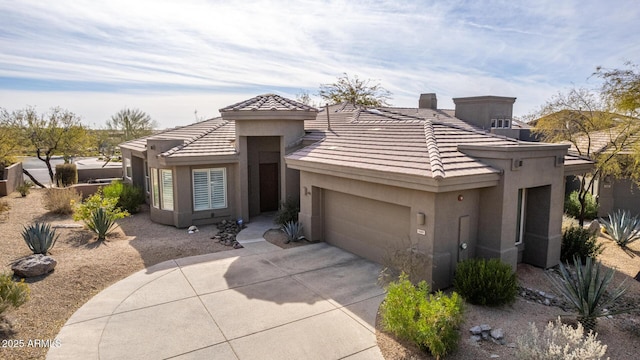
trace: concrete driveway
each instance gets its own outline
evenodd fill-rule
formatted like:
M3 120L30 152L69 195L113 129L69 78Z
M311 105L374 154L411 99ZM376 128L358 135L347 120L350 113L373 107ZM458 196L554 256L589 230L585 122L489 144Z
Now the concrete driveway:
M102 291L77 311L67 322L57 336L61 346L49 350L47 359L240 359L382 359L376 341L374 324L378 307L384 297L383 290L376 285L379 265L324 243L315 244L284 250L261 239L244 240L246 248L168 261L140 271Z

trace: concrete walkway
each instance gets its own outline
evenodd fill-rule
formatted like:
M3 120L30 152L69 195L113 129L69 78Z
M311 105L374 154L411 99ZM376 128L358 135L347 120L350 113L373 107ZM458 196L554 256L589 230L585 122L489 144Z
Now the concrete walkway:
M237 238L246 248L168 261L136 273L102 291L72 315L58 335L61 346L49 350L47 359L236 359L383 359L376 342L374 323L378 307L384 297L383 292L376 284L379 265L324 243L315 244L284 250L265 241L261 236L271 225L271 221L254 220Z

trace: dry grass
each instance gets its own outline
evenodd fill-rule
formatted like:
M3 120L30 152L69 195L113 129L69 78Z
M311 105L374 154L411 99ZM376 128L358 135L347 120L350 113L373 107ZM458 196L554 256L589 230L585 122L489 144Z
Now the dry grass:
M51 252L58 264L54 272L46 276L27 280L31 289L31 299L20 308L9 310L5 315L10 327L5 322L0 328L0 341L8 339L24 340L37 339L54 339L64 323L82 305L101 290L135 272L151 265L175 258L227 250L231 248L213 242L210 237L218 231L214 226L200 226L200 232L188 235L186 230L152 223L145 208L141 213L118 221L119 229L103 244L97 243L95 237L89 232L80 228L59 228L60 238ZM11 206L4 220L0 219L0 271L10 271L10 263L30 253L20 234L23 226L35 221L45 221L54 225L75 223L69 215L56 215L45 212L42 203L44 190L34 189L25 199L16 193L4 198ZM16 349L0 348L0 359L37 359L46 357L47 348L24 348Z
M494 308L466 304L465 321L461 329L461 338L458 350L446 358L451 359L485 359L497 354L501 359L515 359L515 348L507 346L499 345L486 341L478 344L469 341L470 336L469 329L475 325L488 324L495 328L504 328L507 343L515 343L517 337L526 332L528 323L533 322L541 329L550 321L554 321L559 316L567 316L562 320L575 326L574 314L563 312L560 308L534 303L519 297L513 305ZM612 359L636 360L640 351L640 310L631 313L618 315L611 318L601 318L596 329L600 341L608 346L606 356ZM635 304L636 310L640 304L640 282L632 279L640 270L640 242L631 244L631 251L624 251L612 241L601 235L598 241L604 244L604 251L598 258L603 264L617 269L614 285L627 278L629 289L622 301L626 304ZM377 327L378 344L385 358L389 360L406 359L433 359L422 352L408 344L398 341L388 334L382 332L378 322ZM520 264L517 273L520 285L550 293L555 293L543 270L526 264Z

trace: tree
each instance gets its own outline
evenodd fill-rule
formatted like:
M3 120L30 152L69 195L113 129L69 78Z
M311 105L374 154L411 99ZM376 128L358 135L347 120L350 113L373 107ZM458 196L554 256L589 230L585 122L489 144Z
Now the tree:
M62 155L67 163L71 157L81 155L87 152L90 144L90 136L82 125L78 116L68 110L57 107L51 108L49 112L39 115L33 106L10 113L3 111L3 121L16 131L16 138L20 143L28 146L31 151L35 150L37 157L46 164L51 182L53 183L54 175L50 159L55 155ZM22 170L37 186L44 187L27 170Z
M152 134L156 125L149 115L138 109L134 109L124 108L111 117L111 119L107 121L107 129L119 131L122 133L121 141L123 142L146 136Z
M640 67L630 62L625 63L626 69L606 69L602 67L598 67L595 74L604 80L602 87L602 92L612 107L622 114L636 117L640 115Z
M584 224L587 194L592 192L595 182L598 178L610 175L616 177L629 174L628 158L627 154L638 142L637 134L640 129L640 125L636 119L614 113L598 95L586 89L572 89L567 94L559 93L545 104L541 108L535 115L538 119L535 124L534 131L541 136L543 141L552 142L566 142L572 144L572 150L576 151L579 155L594 161L594 169L580 178L581 184L578 194L578 199L581 206L579 219L580 225Z
M19 150L20 146L18 135L19 132L12 122L10 114L7 110L0 108L0 174L5 167L10 165L16 161L14 157Z
M387 100L389 100L391 93L380 85L380 83L371 84L373 80L362 80L355 76L351 79L345 72L343 76L338 78L337 81L331 84L321 84L318 95L329 103L334 104L346 102L356 105L361 105L367 107L373 107L388 106Z

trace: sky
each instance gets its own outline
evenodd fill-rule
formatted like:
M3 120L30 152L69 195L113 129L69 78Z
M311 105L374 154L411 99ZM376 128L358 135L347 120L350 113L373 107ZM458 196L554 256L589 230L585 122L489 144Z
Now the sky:
M316 102L320 84L330 84L345 73L378 83L391 92L391 105L417 108L419 93L437 93L439 108L455 108L451 98L486 95L518 97L513 109L515 118L533 112L554 95L574 87L598 88L599 78L591 76L597 67L622 68L627 61L640 64L640 5L636 0L610 0L466 1L462 0L388 1L310 1L111 0L107 1L61 0L52 1L0 0L0 107L11 111L34 105L42 113L57 105L78 114L85 125L102 129L109 118L122 108L137 108L151 115L161 129L184 125L219 115L218 109L261 94L272 93L295 99L299 93L308 92Z

